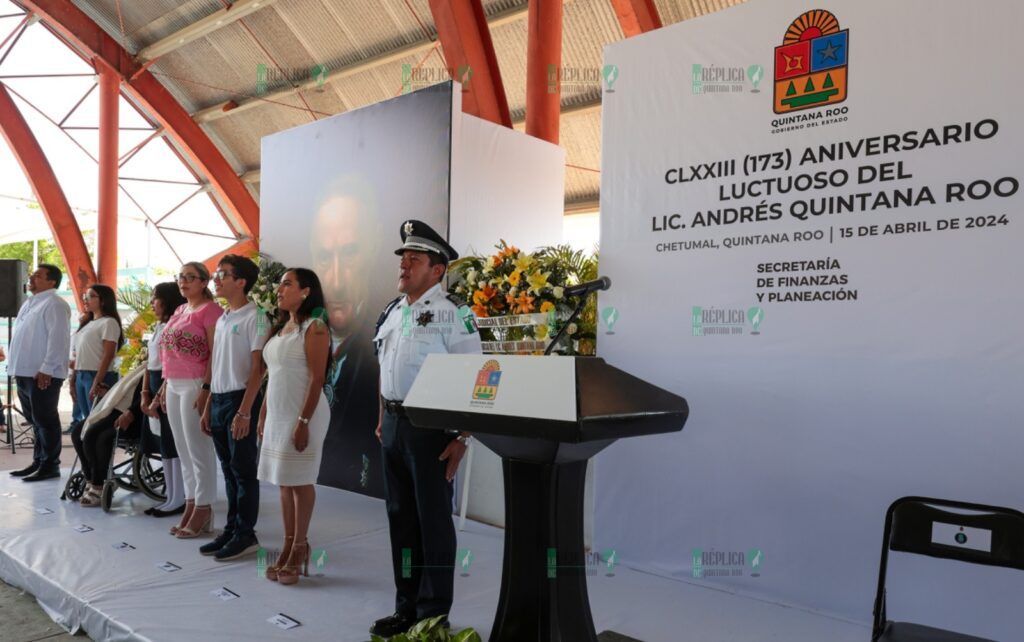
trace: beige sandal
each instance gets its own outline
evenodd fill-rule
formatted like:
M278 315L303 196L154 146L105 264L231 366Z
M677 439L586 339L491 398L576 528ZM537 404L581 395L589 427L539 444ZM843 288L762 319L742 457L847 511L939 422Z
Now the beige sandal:
M289 556L288 563L278 569L278 583L282 585L293 585L299 582L300 575L308 577L309 575L308 569L310 558L310 549L308 540L302 543L295 543ZM298 551L299 559L293 564L293 559Z
M278 574L287 561L291 553L292 545L288 543L293 541L295 537L284 535L285 545L280 552L275 560L275 564L267 566L265 570L265 578L271 581L278 581Z
M100 506L101 502L102 487L97 488L97 487L90 485L87 491L81 496L79 504L86 507L95 507Z

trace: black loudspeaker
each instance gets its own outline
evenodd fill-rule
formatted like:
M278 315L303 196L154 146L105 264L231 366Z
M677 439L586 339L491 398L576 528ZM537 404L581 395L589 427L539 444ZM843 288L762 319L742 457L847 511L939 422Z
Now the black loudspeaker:
M28 271L26 262L15 259L0 259L0 317L16 317L26 298Z

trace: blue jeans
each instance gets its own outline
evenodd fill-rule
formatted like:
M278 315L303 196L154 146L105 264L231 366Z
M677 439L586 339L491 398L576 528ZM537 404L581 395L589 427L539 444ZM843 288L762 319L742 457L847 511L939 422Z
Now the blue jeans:
M228 510L225 532L231 532L237 537L254 537L259 508L259 483L257 477L257 462L258 456L257 435L258 413L261 403L260 395L254 400L249 432L246 437L236 440L231 433L231 423L241 404L245 390L211 394L210 411L210 427L215 448L225 480L225 487L228 503Z
M78 370L75 374L75 388L77 399L75 403L75 408L79 412L73 415L73 421L80 415L80 422L84 422L91 411L93 404L89 398L89 394L97 373L95 370ZM115 371L108 370L103 382L112 387L118 381L118 375Z

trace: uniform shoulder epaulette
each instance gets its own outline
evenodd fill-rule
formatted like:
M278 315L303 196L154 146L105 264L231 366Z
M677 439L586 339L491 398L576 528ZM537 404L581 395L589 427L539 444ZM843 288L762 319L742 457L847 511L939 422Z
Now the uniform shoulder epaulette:
M458 308L462 307L467 305L465 301L457 295L449 293L445 297Z
M396 307L402 298L402 296L399 296L387 304L377 320L374 333L374 355L378 357L380 348L382 342L377 340L376 337L390 312Z
M387 304L377 320L375 328L375 335L381 328L390 312L396 307L403 297L399 296Z

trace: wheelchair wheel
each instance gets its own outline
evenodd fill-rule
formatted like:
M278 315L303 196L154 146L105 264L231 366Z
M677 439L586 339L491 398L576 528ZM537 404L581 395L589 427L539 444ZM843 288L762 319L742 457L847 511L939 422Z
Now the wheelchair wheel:
M109 512L111 507L114 492L116 486L115 482L111 480L104 481L104 483L101 495L101 506L104 512Z
M140 490L150 498L156 501L162 501L166 500L165 491L165 482L163 466L154 467L155 462L161 462L159 456L146 454L139 449L133 456L133 480L134 490Z
M113 467L113 480L120 489L132 492L139 490L134 483L134 474L135 452L128 452L130 458L120 462Z
M87 483L84 473L80 471L70 476L65 487L65 494L66 498L72 501L79 501L84 493Z

